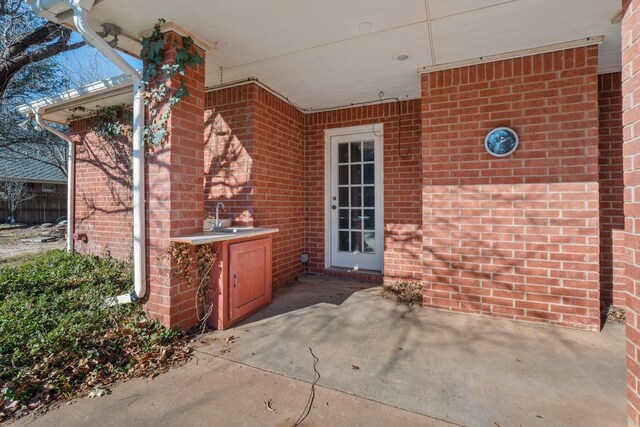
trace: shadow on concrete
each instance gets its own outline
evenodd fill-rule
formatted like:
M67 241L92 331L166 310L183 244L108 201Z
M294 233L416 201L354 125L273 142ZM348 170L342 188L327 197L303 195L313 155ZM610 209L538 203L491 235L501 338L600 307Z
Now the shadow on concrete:
M363 283L306 276L300 281L278 291L271 306L228 331L211 333L201 348L206 353L303 381L313 381L313 360L309 354L309 348L320 359L317 366L321 374L320 385L413 412L464 425L529 425L543 420L551 425L621 425L625 418L624 326L610 325L599 333L413 307L382 299L376 287Z
M339 306L355 293L367 289L378 287L379 285L356 280L337 281L328 277L302 276L294 281L278 288L274 291L272 304L241 322L237 326L246 325L323 303Z

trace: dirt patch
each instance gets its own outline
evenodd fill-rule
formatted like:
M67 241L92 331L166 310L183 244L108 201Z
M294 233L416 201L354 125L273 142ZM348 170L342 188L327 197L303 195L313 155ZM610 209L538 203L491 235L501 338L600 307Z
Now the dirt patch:
M35 228L24 226L5 226L0 228L0 246L5 246L14 244L19 242L23 239L39 236L49 229Z
M12 265L20 263L32 256L52 249L61 249L65 247L64 236L64 230L49 228L32 228L24 226L14 225L8 226L0 226L0 266ZM38 237L42 236L49 237L54 237L58 239L52 242L40 243L26 242L22 240Z
M400 281L393 283L384 285L381 291L381 295L385 298L395 301L411 305L422 306L422 286L419 282L407 281Z

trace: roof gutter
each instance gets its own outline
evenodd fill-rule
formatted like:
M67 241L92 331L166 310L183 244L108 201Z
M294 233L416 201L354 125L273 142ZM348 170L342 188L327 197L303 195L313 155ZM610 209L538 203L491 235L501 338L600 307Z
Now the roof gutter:
M142 94L142 83L140 73L125 60L91 28L88 17L88 11L94 4L94 0L35 0L30 4L35 13L46 18L50 18L53 12L57 10L56 15L60 13L59 8L64 5L73 11L73 21L76 28L88 44L96 48L127 75L132 79L134 92L133 111L133 151L133 250L134 272L134 293L122 295L115 297L116 302L123 303L135 301L146 296L145 259L145 253L146 239L144 225L144 197L145 193L144 182L144 173L145 163L143 145L144 119L144 100Z
M67 190L67 232L66 247L67 251L71 253L74 252L74 241L73 237L75 228L74 201L75 197L75 145L72 139L67 135L48 124L42 117L42 108L33 111L36 123L42 128L57 136L68 143L68 158L67 177L68 181Z

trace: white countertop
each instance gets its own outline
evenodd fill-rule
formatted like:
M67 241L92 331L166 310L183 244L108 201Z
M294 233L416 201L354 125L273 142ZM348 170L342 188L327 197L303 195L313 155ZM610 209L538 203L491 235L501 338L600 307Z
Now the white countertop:
M235 232L206 231L198 234L189 235L171 238L171 241L184 243L188 243L195 246L217 242L240 239L265 235L275 233L280 230L276 228L259 228L237 227L229 227L229 230L239 230Z

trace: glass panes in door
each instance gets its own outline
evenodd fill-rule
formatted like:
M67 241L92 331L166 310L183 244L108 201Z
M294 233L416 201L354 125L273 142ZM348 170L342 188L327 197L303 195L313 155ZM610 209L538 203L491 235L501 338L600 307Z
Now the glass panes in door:
M356 142L338 143L338 250L342 252L374 254L376 250L375 233L375 166L374 141L360 141Z

